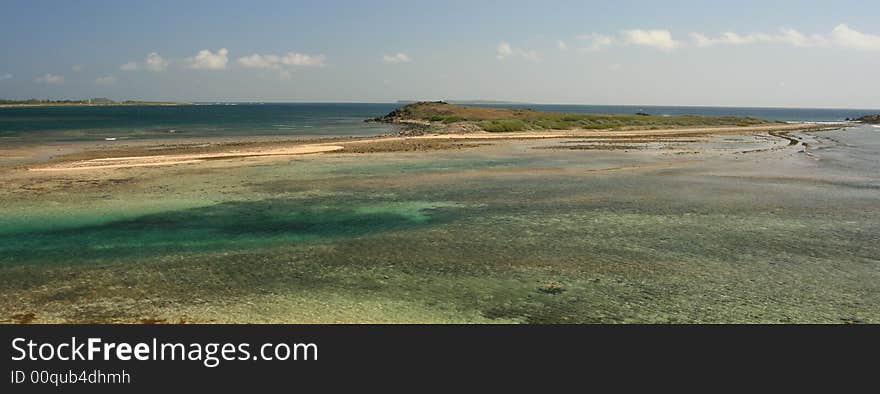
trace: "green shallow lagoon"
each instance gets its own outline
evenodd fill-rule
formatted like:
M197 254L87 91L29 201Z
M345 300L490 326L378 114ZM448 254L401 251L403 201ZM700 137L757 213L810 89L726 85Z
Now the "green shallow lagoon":
M90 175L53 175L2 195L0 226L0 320L42 322L520 322L524 323L737 322L880 322L880 168L871 144L848 144L849 138L875 140L870 130L855 129L811 135L808 155L790 147L745 154L738 152L786 144L761 138L722 138L677 150L585 151L535 149L560 142L518 141L459 151L357 155L320 155L270 161L132 169L113 173L115 182L84 183Z

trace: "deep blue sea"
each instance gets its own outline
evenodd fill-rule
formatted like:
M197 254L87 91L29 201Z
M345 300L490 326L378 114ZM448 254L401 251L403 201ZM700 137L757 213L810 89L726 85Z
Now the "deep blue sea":
M105 138L138 139L218 136L272 135L277 136L342 136L373 135L387 131L389 126L363 122L364 119L386 114L402 103L238 103L233 105L225 104L169 106L77 106L0 108L0 143L29 142L52 142L101 140ZM511 104L494 106L517 108L533 108L539 110L584 113L628 113L645 112L653 114L739 115L786 121L838 121L880 111L876 110L718 107L640 106Z

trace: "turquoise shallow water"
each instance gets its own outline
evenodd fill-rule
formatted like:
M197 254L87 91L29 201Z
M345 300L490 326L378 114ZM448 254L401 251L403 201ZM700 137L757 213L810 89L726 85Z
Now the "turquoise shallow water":
M462 151L357 155L320 155L229 166L224 163L119 171L97 184L82 182L84 175L58 175L4 194L0 215L0 319L33 312L38 321L136 322L146 318L176 321L307 322L880 322L880 185L876 129L867 127L803 135L810 144L805 154L790 146L742 155L741 151L763 149L765 142L742 142L728 137L680 148L717 147L699 154L676 155L677 150L591 151L547 150L548 141L512 142ZM551 284L565 289L557 294L540 291Z
M345 199L344 204L333 197L317 198L275 199L224 202L208 206L148 214L96 224L76 223L59 226L55 223L32 223L33 231L18 231L11 225L6 226L0 248L0 262L13 264L26 262L43 263L54 261L74 262L105 258L124 259L130 257L178 252L216 250L226 248L256 248L294 242L351 237L392 230L403 230L426 222L437 223L441 220L435 210L444 204L415 201L360 201ZM81 218L85 223L91 218Z

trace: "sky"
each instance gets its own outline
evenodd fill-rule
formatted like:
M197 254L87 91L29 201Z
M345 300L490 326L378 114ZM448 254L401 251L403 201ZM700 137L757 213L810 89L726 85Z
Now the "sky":
M0 0L0 99L106 97L121 100L348 102L389 102L413 99L484 99L535 103L880 108L880 1L517 1L417 1L80 1Z

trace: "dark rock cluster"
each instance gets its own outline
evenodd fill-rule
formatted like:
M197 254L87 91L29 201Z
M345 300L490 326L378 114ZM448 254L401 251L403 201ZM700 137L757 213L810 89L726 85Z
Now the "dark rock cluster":
M880 124L880 114L875 114L873 115L867 115L857 118L852 119L848 118L846 120L850 121L854 121L871 124Z

